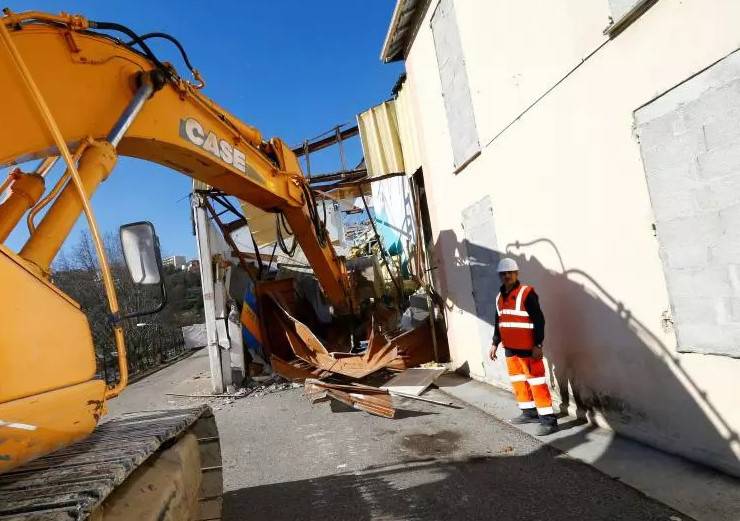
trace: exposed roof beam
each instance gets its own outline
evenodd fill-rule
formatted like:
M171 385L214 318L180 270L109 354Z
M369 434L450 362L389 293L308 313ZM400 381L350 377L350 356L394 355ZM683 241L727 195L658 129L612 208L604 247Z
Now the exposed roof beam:
M358 127L356 125L343 130L337 134L333 132L326 137L313 140L295 147L292 150L295 155L300 157L307 152L310 153L326 148L346 139L353 137L359 133Z

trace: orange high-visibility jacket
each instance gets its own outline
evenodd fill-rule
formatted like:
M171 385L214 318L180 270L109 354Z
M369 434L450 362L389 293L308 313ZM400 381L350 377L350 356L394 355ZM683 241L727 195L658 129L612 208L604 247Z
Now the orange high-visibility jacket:
M531 350L535 346L534 325L524 305L526 298L533 289L531 286L519 285L506 296L499 293L496 302L499 332L503 344L506 348Z

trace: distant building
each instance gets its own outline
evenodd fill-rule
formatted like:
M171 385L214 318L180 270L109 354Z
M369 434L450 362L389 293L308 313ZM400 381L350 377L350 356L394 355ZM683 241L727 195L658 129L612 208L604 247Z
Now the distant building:
M179 255L176 255L164 258L162 263L164 267L171 266L177 268L175 269L179 269L186 264L186 257Z

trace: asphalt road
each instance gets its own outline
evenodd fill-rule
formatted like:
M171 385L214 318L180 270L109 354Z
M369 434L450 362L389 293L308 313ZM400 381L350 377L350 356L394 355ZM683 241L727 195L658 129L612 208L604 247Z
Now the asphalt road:
M207 402L214 407L221 437L224 462L224 520L350 520L354 521L387 520L646 520L685 521L690 519L584 464L572 460L534 438L470 406L449 408L407 400L397 401L398 413L396 419L379 418L335 404L310 404L299 388L239 400L175 398L164 393L196 394L208 392L208 358L203 351L131 386L121 397L110 404L112 414L128 411L181 407ZM438 390L431 390L428 396L449 399Z

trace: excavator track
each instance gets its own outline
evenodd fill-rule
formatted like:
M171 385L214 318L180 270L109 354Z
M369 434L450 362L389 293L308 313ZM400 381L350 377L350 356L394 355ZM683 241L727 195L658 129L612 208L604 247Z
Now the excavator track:
M198 408L126 414L101 423L90 437L0 476L0 520L44 520L54 521L128 519L144 520L150 515L155 519L221 520L222 481L220 444L214 417L208 406ZM173 457L183 468L183 486L178 485L172 465ZM131 504L146 512L132 518ZM178 497L185 506L173 507ZM156 499L158 494L166 499L159 505ZM156 468L161 476L158 483ZM116 511L124 511L123 517Z

